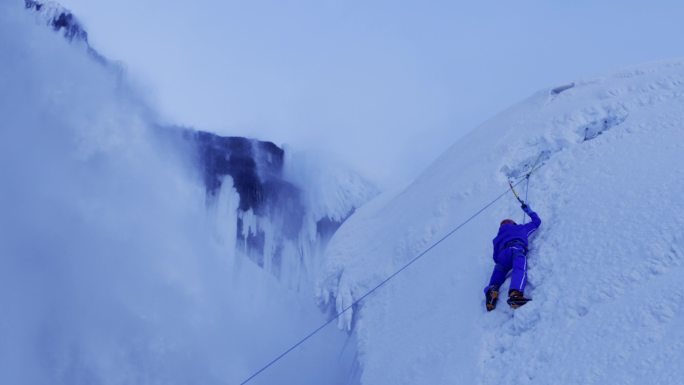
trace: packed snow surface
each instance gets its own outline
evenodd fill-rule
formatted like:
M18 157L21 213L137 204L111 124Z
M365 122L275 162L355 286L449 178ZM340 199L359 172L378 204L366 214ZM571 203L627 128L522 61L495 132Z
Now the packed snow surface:
M491 243L502 218L524 219L516 199L510 193L445 241L342 318L339 326L356 329L363 385L432 384L679 384L684 376L683 279L684 230L684 62L650 65L542 91L489 121L458 142L400 194L376 200L352 216L331 240L324 274L319 278L319 300L334 301L338 309L345 307L507 189L507 179L521 177L539 159L540 167L529 179L528 201L544 222L532 241L528 261L529 284L526 294L534 300L514 312L501 300L495 312L485 312L482 292L493 267ZM524 182L517 187L524 197L526 191Z

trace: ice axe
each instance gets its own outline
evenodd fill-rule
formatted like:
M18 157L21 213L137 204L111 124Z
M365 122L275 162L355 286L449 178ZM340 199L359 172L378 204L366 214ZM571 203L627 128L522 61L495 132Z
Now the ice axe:
M511 180L509 178L508 183L510 188L515 197L521 204L525 204L525 203L519 196L515 189L513 184ZM528 176L525 178L529 178L529 174Z
M543 165L538 165L542 159L542 156L546 153L541 152L530 169L525 175L526 187L526 198L527 200L527 195L529 184L529 180L532 173ZM508 182L509 186L516 199L517 199L524 209L526 203L520 197L514 187L522 182L522 179L515 183L515 185L509 177ZM523 219L524 224L526 217L524 212Z
M516 191L514 187L514 185L510 179L509 178L508 183L510 188L515 197L520 203L524 208L525 204L525 203L520 197ZM523 225L525 222L526 216L524 212L523 219ZM529 180L530 173L529 175L529 172L526 176L526 179Z

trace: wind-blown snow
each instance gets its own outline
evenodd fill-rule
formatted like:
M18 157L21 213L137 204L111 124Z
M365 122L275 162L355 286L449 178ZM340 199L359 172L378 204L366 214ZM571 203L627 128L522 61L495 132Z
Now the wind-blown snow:
M235 234L237 198L234 189L222 190L216 217L206 215L205 190L180 149L160 144L154 115L145 102L119 75L41 24L18 3L0 2L0 184L0 384L223 384L240 382L324 319L309 296L287 290L275 278L248 261L237 258L232 241L221 234ZM265 373L255 383L333 383L345 380L353 357L339 356L347 335L330 329L323 338L284 361L288 364Z
M684 150L684 63L678 62L629 69L611 76L575 82L574 86L544 90L486 123L452 147L400 195L369 204L350 218L331 240L326 267L318 286L321 301L334 301L340 310L507 189L506 178L522 175L540 157L543 166L530 178L529 201L544 221L533 241L528 261L530 303L514 312L503 303L491 314L484 310L482 290L493 267L491 243L501 219L511 217L522 221L522 213L511 193L362 303L353 315L347 313L340 325L356 329L363 384L638 384L679 384L684 374L684 339L681 278L684 273L684 171L681 166Z

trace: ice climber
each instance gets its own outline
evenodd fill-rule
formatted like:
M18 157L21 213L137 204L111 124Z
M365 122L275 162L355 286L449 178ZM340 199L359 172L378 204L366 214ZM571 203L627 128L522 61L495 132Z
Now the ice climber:
M529 238L541 225L541 218L524 202L520 208L531 217L531 223L517 225L512 219L506 219L501 222L497 235L493 240L493 257L495 264L489 284L484 288L487 312L495 309L499 294L499 288L504 282L508 274L512 270L509 288L509 298L507 302L513 309L520 307L530 300L523 296L527 280L526 267Z

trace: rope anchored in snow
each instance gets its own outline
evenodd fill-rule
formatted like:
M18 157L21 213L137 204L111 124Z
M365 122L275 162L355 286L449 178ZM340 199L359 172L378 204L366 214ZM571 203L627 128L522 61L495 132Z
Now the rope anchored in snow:
M330 319L312 331L289 348L266 364L243 381L240 385L246 384L312 337L341 316L346 312L359 304L366 298L398 275L420 259L433 249L455 233L507 194L509 190L507 189L468 218L430 246L412 259L395 272L386 278L342 310L337 313ZM525 176L514 183L509 180L509 185L519 202L520 199L513 188L528 179L530 174L537 169L533 168Z

